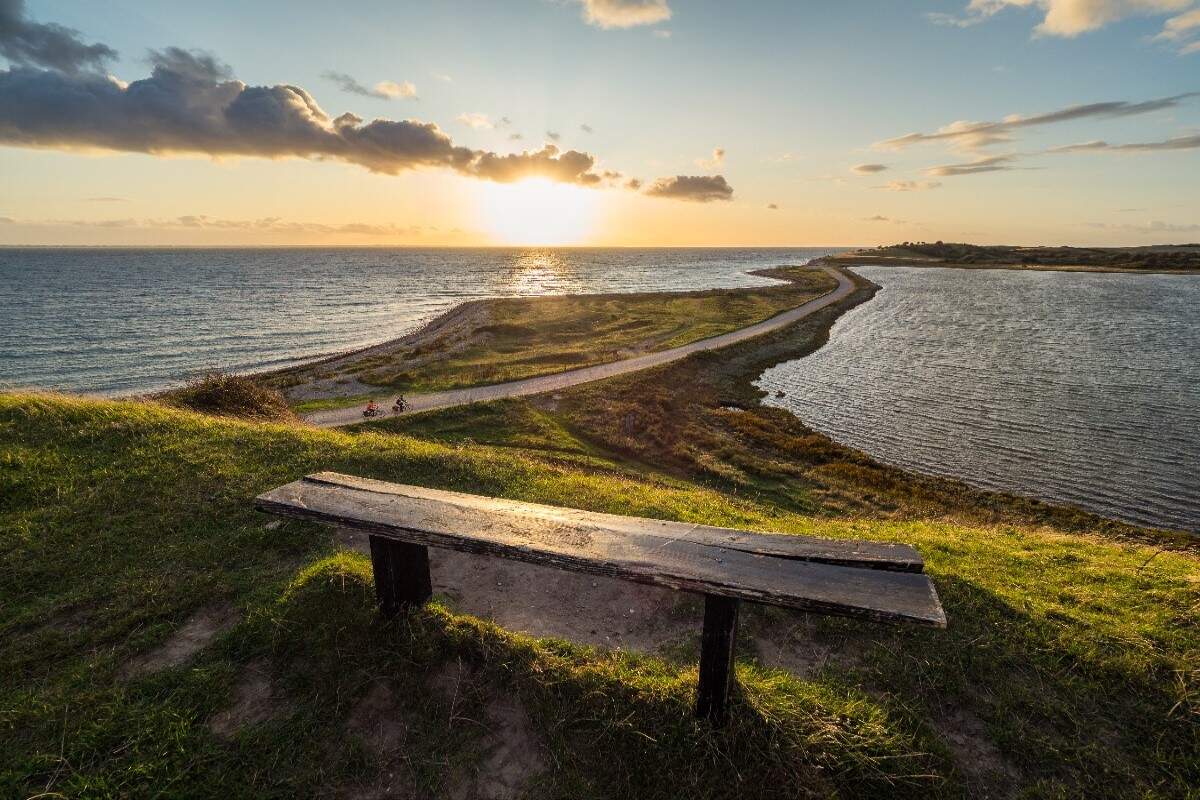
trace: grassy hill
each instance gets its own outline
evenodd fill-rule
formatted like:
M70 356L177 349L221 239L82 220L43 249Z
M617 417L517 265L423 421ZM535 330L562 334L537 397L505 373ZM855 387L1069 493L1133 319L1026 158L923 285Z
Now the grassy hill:
M0 795L252 797L335 796L725 797L878 796L1187 797L1200 782L1200 626L1200 557L1148 533L1141 541L1073 518L1064 524L1001 504L983 514L876 507L830 511L821 492L748 491L735 473L646 464L567 418L530 404L484 409L512 433L489 444L435 441L453 420L427 421L419 436L371 431L345 433L213 418L151 405L8 393L0 399ZM367 559L343 548L328 530L291 522L278 525L250 509L257 492L319 469L597 510L786 532L910 542L923 551L951 622L948 631L912 630L750 609L730 728L715 733L689 716L697 642L693 639L647 656L518 635L456 611L449 596L394 623L376 619ZM831 653L798 676L762 666L768 646ZM504 750L494 731L509 731L531 756ZM487 419L457 420L486 439Z

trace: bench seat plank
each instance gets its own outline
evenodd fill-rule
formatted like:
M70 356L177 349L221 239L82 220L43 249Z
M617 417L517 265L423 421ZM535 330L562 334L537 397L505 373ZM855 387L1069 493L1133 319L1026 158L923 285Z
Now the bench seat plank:
M704 525L617 515L405 485L323 471L306 477L308 481L417 499L435 500L493 514L514 514L538 517L564 524L593 528L607 528L615 532L660 536L673 539L684 538L695 542L783 558L906 572L923 572L923 559L916 549L908 545L854 540L835 540L789 534L768 534Z
M571 570L696 592L790 607L813 612L945 627L945 618L932 583L925 574L849 566L744 549L672 534L693 532L698 526L648 530L632 523L610 524L612 520L632 520L611 515L564 514L565 509L351 478L325 472L278 488L256 498L256 507L266 512L353 529L410 543L504 557ZM786 539L790 536L758 536L763 539ZM734 532L743 537L755 537L747 532ZM751 539L734 539L744 545Z

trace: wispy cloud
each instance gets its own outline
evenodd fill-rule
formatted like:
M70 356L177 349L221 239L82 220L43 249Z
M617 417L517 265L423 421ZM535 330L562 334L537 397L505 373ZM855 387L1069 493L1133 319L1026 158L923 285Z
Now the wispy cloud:
M997 121L955 121L931 133L917 132L877 142L872 147L881 150L899 150L917 144L939 142L957 146L964 150L972 151L987 145L1010 141L1014 131L1025 128L1092 118L1123 118L1178 107L1182 101L1198 96L1197 91L1140 102L1109 101L1070 106L1052 111L1028 116L1014 114Z
M1200 134L1169 138L1164 140L1144 142L1112 144L1102 140L1096 140L1050 148L1046 152L1052 154L1077 153L1082 152L1104 152L1129 153L1200 149Z
M769 210L779 210L779 206L775 203L770 203L765 207Z
M877 163L865 163L855 165L850 168L850 171L858 175L869 175L878 173L888 170L888 165Z
M128 202L127 198L116 196L93 196L85 198L86 202L97 203L119 203Z
M395 99L417 99L417 91L415 85L408 81L398 83L390 80L379 81L372 87L368 87L357 80L351 75L335 71L325 71L321 76L338 85L342 91L352 94L386 100Z
M723 147L715 147L712 152L710 157L697 159L695 161L696 165L707 170L713 170L718 168L724 163L726 152Z
M883 185L875 186L874 188L890 191L899 192L907 192L929 190L940 188L942 186L941 182L935 181L893 180Z
M495 126L487 114L479 112L465 112L460 114L456 117L456 121L478 130L493 129Z
M728 201L732 199L733 189L722 175L706 176L678 176L659 178L644 190L645 195L697 202Z
M594 129L589 125L585 123L580 125L580 130L585 133L590 134L594 133Z
M604 29L625 28L656 24L671 19L672 12L666 0L580 0L583 10L584 19L590 24Z
M1159 220L1155 220L1140 224L1126 223L1115 224L1100 222L1085 223L1089 227L1105 230L1113 230L1149 234L1178 233L1191 233L1200 232L1200 223L1172 223Z
M545 136L552 141L557 142L561 140L561 134L555 131L547 130L545 132Z
M419 226L405 226L389 223L363 223L359 222L332 224L296 221L291 221L278 217L265 217L253 219L242 219L215 217L202 214L196 214L167 218L119 218L95 220L89 219L57 219L11 220L11 224L34 227L67 227L113 229L153 229L158 230L203 229L229 231L234 230L301 234L344 235L375 237L402 237L420 234L424 229Z
M975 159L969 162L936 166L925 170L927 175L935 177L950 177L1011 170L1017 169L1013 164L1016 160L1016 156L1011 154L1006 155L986 156Z
M1122 19L1134 16L1161 16L1182 11L1190 7L1195 0L971 0L961 14L931 13L926 16L936 24L969 27L985 21L1009 8L1034 9L1043 17L1034 30L1037 35L1071 37L1095 30Z

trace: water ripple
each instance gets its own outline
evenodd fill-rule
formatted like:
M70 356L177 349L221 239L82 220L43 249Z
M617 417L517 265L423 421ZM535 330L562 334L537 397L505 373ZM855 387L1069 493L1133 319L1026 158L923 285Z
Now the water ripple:
M1120 275L862 267L858 271L883 287L874 300L844 315L835 326L828 344L811 356L769 369L758 381L772 404L792 411L812 427L887 462L926 473L956 477L985 488L1009 491L1074 505L1138 524L1200 531L1200 332L1194 312L1200 305L1200 278L1191 276Z

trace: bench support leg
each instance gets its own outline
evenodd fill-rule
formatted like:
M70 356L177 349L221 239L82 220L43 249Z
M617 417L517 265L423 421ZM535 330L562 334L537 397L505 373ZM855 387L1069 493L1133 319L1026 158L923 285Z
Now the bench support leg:
M386 616L394 616L409 606L423 604L432 594L429 566L428 550L426 546L400 542L387 538L371 535L369 539L376 591L381 612Z
M699 680L695 711L697 717L707 719L717 726L723 724L726 718L726 706L734 670L733 660L740 600L705 594L705 608L699 670Z

